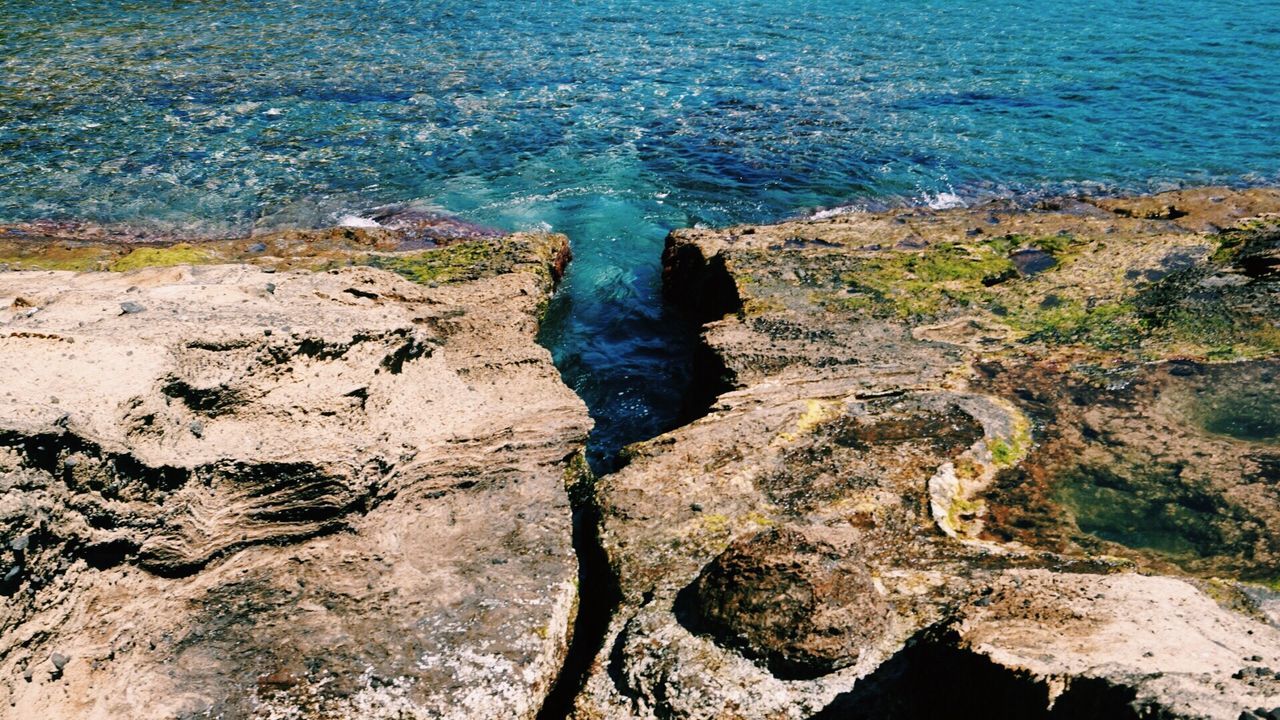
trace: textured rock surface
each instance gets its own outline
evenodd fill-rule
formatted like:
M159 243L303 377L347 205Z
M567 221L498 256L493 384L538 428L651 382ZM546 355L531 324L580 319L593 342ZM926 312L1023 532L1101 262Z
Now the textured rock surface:
M857 661L862 648L875 642L883 631L887 610L868 573L851 553L842 553L826 542L814 542L794 530L774 528L737 540L704 568L689 594L692 625L742 649L747 655L764 660L774 674L784 677L805 677L824 674Z
M568 252L563 236L480 238L414 253L387 253L405 242L383 230L336 230L194 246L97 246L72 243L20 244L25 266L57 266L68 247L144 269L109 273L31 271L0 274L0 353L7 375L0 397L0 524L6 544L0 631L0 715L21 718L273 718L532 717L560 669L575 609L577 572L563 475L591 426L584 406L561 382L547 352L534 342L538 315Z
M910 209L754 227L677 231L668 239L665 279L668 296L705 324L701 374L710 413L682 428L629 449L628 465L597 483L602 539L624 599L574 712L578 718L1222 717L1280 706L1280 625L1275 611L1278 441L1274 381L1280 349L1280 291L1272 269L1280 191L1209 188L1148 198L993 205L946 211Z

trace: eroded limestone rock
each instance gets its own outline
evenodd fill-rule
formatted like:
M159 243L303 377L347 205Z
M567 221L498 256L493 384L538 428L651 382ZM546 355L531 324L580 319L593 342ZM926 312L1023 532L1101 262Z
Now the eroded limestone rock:
M547 351L534 343L538 317L567 251L564 237L531 235L465 240L439 248L393 253L361 229L262 239L265 249L228 243L188 246L214 264L168 264L170 248L155 248L160 266L107 274L35 271L0 273L0 356L7 373L0 401L0 531L6 542L0 633L0 715L25 718L276 718L533 717L560 669L575 611L577 578L564 473L591 426L584 406L561 381ZM228 265L218 253L271 257ZM41 263L39 248L26 248L26 262ZM122 313L124 302L146 310Z
M1002 202L969 209L860 213L767 226L673 232L665 254L667 295L703 323L701 377L710 409L704 418L628 450L626 467L598 482L602 542L620 584L623 602L576 709L577 718L1235 717L1279 705L1280 630L1274 609L1276 513L1273 378L1280 349L1280 290L1270 269L1280 191L1213 188L1138 199L1048 201L1029 207Z

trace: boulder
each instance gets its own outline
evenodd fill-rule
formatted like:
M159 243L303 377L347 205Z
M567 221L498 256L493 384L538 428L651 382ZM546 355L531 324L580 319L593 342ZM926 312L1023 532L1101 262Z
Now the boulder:
M746 655L764 660L775 676L802 678L822 675L856 662L863 647L871 646L884 629L888 610L866 569L859 564L856 554L841 552L824 541L811 541L795 530L774 528L738 540L705 566L690 590L693 629L702 629L728 645L740 648Z

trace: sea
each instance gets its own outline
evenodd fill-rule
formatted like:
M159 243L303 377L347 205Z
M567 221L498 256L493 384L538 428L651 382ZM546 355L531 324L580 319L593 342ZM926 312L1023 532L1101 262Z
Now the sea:
M596 419L592 458L605 465L619 447L672 427L689 383L691 335L687 326L661 303L659 256L671 228L765 222L812 214L907 204L947 207L998 197L1142 192L1213 183L1244 185L1280 182L1280 3L1275 0L939 1L887 0L326 0L5 0L0 3L0 223L52 218L121 225L184 237L217 237L282 227L333 225L389 204L406 204L509 230L544 229L568 234L576 258L544 324L542 340Z

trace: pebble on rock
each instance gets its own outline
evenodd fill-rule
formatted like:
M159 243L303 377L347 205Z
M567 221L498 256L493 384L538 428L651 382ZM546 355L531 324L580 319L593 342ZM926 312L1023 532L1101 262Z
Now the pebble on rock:
M137 314L145 311L145 308L139 304L131 301L120 303L121 314Z

